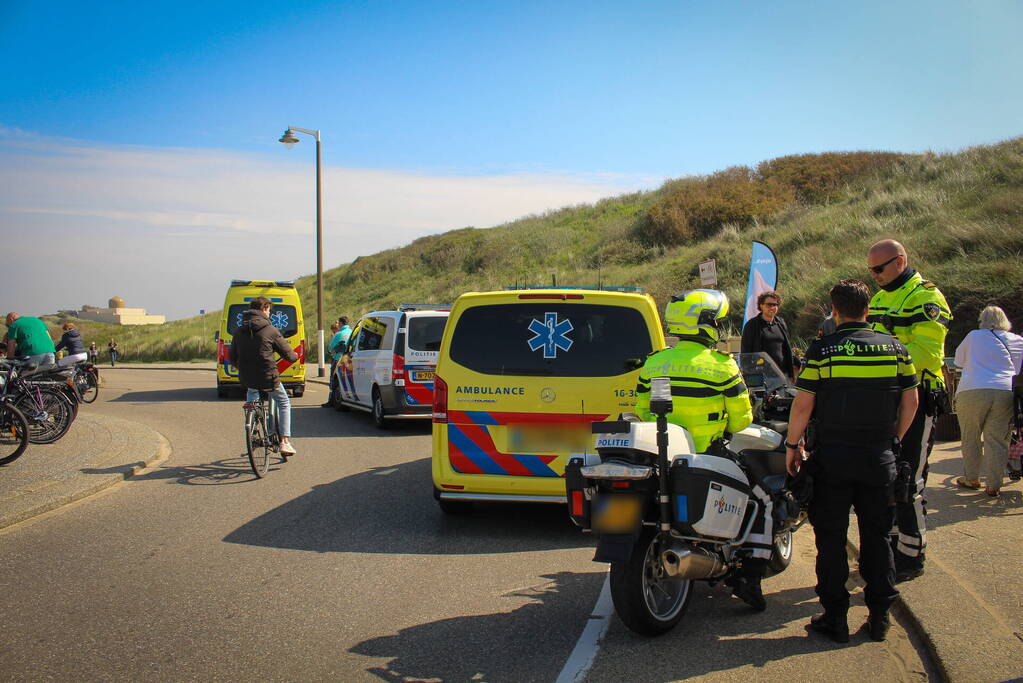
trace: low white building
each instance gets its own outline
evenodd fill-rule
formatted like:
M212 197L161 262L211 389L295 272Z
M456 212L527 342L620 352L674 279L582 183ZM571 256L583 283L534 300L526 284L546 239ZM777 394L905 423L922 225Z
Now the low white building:
M123 299L116 296L109 300L107 309L84 305L81 310L73 314L80 319L110 324L121 325L143 325L164 324L165 316L147 314L146 309L140 308L127 308Z

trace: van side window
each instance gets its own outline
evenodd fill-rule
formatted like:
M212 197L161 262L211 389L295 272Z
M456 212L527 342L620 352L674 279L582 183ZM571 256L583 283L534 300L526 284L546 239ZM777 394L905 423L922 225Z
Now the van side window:
M364 320L362 326L356 349L360 351L379 350L382 346L384 338L387 334L389 321L384 318L371 317Z

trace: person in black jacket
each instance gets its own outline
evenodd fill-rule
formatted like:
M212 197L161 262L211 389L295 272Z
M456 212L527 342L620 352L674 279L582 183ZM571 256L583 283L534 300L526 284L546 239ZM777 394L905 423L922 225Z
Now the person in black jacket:
M55 346L55 353L65 349L67 355L56 362L58 366L63 367L71 366L76 363L86 361L88 358L83 341L79 332L71 322L65 322L62 327L64 332L60 340Z
M782 301L782 296L775 291L768 291L759 295L757 299L758 315L747 322L743 328L741 346L741 353L764 352L774 360L786 377L794 378L794 367L792 350L786 323L778 314Z
M272 303L265 297L254 297L250 303L250 307L243 315L243 322L234 333L230 351L230 362L238 368L240 383L247 388L246 400L251 403L258 401L260 390L270 394L278 406L282 453L292 455L296 453L290 437L291 405L287 392L280 380L275 353L293 362L299 357L285 340L279 330L270 323L269 319Z

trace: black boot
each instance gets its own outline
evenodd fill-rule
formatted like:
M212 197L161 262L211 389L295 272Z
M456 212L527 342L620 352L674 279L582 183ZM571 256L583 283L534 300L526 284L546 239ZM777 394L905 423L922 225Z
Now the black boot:
M895 563L895 575L896 583L907 581L916 578L924 573L924 562L925 558L923 554L917 557L911 557L902 553L896 552L894 556Z
M766 560L760 559L746 559L743 563L737 576L729 583L733 588L733 594L742 600L756 611L761 612L766 610L766 603L761 586L761 580L766 568Z
M837 643L849 643L849 632L847 620L845 614L839 616L825 612L812 617L807 627L809 630L821 633Z
M862 628L868 633L872 640L879 642L885 641L891 624L887 613L871 612L867 621Z

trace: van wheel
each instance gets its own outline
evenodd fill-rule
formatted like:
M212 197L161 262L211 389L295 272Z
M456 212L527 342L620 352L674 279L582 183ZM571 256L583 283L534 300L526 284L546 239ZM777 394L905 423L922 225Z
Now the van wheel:
M334 406L335 410L339 412L350 412L350 407L339 398L335 401Z
M372 393L372 414L375 425L380 429L386 429L388 425L384 417L384 409L381 396L379 391L375 386Z
M301 398L304 394L305 388L303 387L300 387L293 389L293 397L297 398Z

